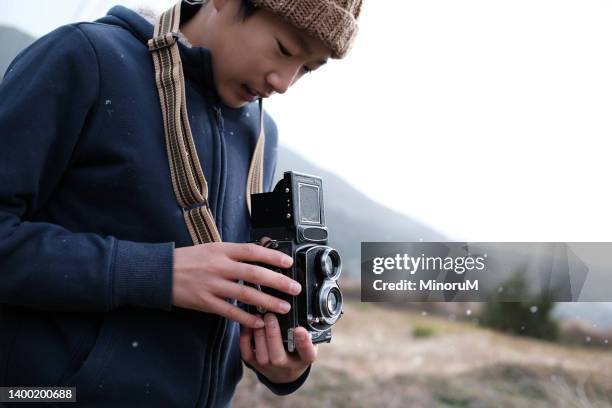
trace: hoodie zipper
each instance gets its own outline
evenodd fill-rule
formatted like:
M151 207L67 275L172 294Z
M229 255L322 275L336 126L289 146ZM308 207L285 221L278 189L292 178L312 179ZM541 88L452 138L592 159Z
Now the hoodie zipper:
M219 315L219 323L215 332L215 341L213 344L211 359L211 378L210 378L206 401L204 407L213 407L216 399L216 391L219 375L219 366L221 355L221 348L225 334L227 320Z
M223 317L219 316L219 323L216 328L210 361L211 365L210 378L208 385L207 395L204 407L213 407L216 400L216 394L219 375L219 369L221 357L221 350L227 328L227 320ZM225 154L224 127L224 123L221 108L213 104L212 108L215 113L216 127L219 145L221 149L221 168L219 180L219 193L217 199L217 219L221 220L223 201L221 194L224 190L225 179L226 175Z
M226 155L225 133L224 120L221 107L213 105L215 111L218 128L219 143L221 151L220 164L219 189L219 193L217 196L217 214L218 226L222 229L218 232L223 236L222 228L223 222L223 211L225 199L225 193L227 172Z

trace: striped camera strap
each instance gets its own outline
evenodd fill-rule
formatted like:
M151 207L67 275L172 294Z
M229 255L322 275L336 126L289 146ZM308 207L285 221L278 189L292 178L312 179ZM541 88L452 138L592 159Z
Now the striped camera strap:
M189 124L186 103L184 77L177 41L179 29L181 1L160 15L156 21L153 38L147 42L154 62L155 79L159 95L165 133L166 146L174 192L183 214L194 245L210 242L221 242L220 236L208 203L208 186L200 165ZM263 193L263 158L265 139L263 120L263 100L259 98L259 135L248 172L246 191L246 199L249 212L251 211L250 202L251 193Z

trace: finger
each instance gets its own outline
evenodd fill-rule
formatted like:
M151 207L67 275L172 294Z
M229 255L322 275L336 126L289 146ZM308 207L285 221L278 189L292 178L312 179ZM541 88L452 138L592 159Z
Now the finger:
M286 314L291 308L291 304L283 300L258 290L250 286L229 281L224 281L217 283L217 293L218 293L225 297L236 299L243 303L256 306L261 306L267 310L282 314Z
M255 355L257 363L263 366L268 365L269 361L269 357L266 342L265 333L265 329L255 329L253 333L255 340Z
M273 249L263 247L263 246L252 243L246 244L234 244L228 246L228 255L232 258L239 261L259 262L283 268L289 268L293 263L293 259L289 256L280 251Z
M273 313L267 313L264 318L267 349L269 356L269 360L272 365L279 367L286 365L288 357L284 347L279 325L277 318Z
M316 358L317 354L317 348L313 344L310 335L306 329L302 327L297 327L294 332L294 337L296 341L296 347L301 360L306 363L310 364L314 362Z
M240 341L239 340L241 355L243 360L252 365L254 361L254 354L252 346L253 329L245 326L241 326Z
M206 301L210 307L209 310L224 317L237 322L245 326L252 328L258 328L260 329L264 327L264 323L261 317L251 314L224 300L212 296L206 300Z
M282 274L260 266L244 263L238 263L235 268L232 268L229 278L233 280L242 280L250 283L273 288L291 295L296 295L300 293L301 289L301 285L296 281Z

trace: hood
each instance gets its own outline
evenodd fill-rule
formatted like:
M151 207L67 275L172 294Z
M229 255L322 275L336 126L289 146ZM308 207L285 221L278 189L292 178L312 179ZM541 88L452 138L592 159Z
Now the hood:
M212 54L207 48L191 45L187 39L179 31L179 49L184 73L186 78L200 86L205 94L215 103L221 103L215 88L212 67ZM108 11L107 15L97 20L98 23L113 25L126 29L146 47L149 39L153 36L155 19L158 17L156 12L147 8L141 8L134 10L121 6L115 6ZM194 16L202 4L192 4L183 1L181 8L181 25Z

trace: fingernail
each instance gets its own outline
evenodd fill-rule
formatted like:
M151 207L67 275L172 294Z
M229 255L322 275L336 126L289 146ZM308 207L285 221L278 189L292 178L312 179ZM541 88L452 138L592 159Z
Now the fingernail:
M292 282L290 286L291 292L295 295L299 294L301 290L301 286L299 283L295 282Z
M293 264L293 260L292 258L288 256L284 256L282 262L284 267L289 267Z
M273 327L272 326L274 322L274 315L270 313L267 313L264 319L266 326L271 327Z
M261 328L265 327L265 324L263 320L259 319L258 319L255 324L256 329L257 328Z
M298 341L303 342L304 342L312 338L312 336L310 332L308 331L305 332L307 333L304 333L300 331L298 335Z
M279 308L283 313L287 313L291 308L291 305L289 303L285 302L281 302L279 306Z

